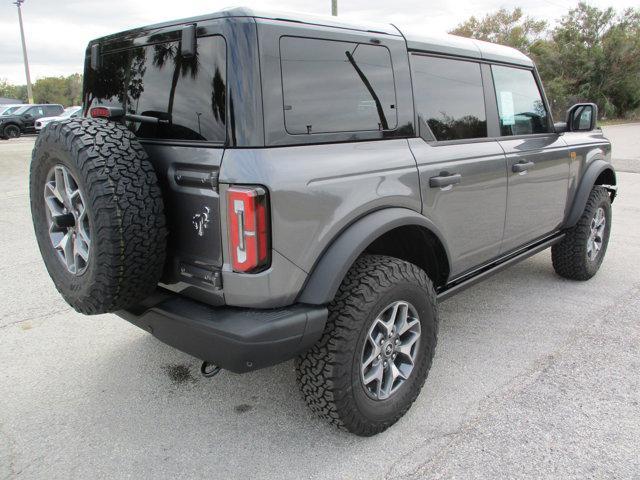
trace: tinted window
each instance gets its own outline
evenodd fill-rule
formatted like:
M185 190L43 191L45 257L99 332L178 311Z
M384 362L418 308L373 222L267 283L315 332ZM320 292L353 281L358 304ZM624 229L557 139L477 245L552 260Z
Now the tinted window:
M34 117L40 117L44 116L44 108L40 106L36 106L38 107L32 107L25 112L27 113Z
M161 122L156 124L147 122L127 121L128 127L141 138L188 140L200 140L223 142L226 138L226 48L224 39L220 36L198 38L197 55L188 58L181 55L179 42L165 42L102 55L102 66L97 73L89 68L85 95L88 95L87 103L91 106L102 105L123 107L128 114L159 118Z
M514 135L522 135L548 132L548 116L532 71L528 70L494 65L492 69L499 111L501 135L509 136Z
M417 55L412 55L412 68L415 100L420 122L421 133L427 140L449 140L479 138L488 136L482 79L480 65L474 62L447 59ZM427 125L430 132L425 132Z
M395 86L390 55L386 47L363 44L289 37L282 37L280 45L284 103L285 126L289 133L297 134L394 129L397 125Z
M56 106L45 106L45 114L49 116L55 116L60 115L63 111L62 107Z

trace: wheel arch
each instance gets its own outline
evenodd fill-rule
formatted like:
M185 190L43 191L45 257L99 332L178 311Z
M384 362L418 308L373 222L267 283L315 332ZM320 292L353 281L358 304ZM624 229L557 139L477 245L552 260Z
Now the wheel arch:
M0 130L3 131L8 127L10 126L14 126L18 128L22 134L22 125L15 121L9 121L5 123L2 123L2 125L0 125Z
M572 205L564 225L565 228L573 227L579 219L585 207L592 189L596 185L606 186L610 193L612 202L615 198L617 187L617 181L615 172L611 164L601 159L594 161L590 164L582 177L580 184L574 197Z
M416 212L405 208L385 208L371 213L357 220L338 235L316 263L298 297L298 302L312 304L326 304L331 302L348 271L362 253L366 252L393 256L413 263L424 269L431 278L436 288L445 284L451 269L449 251L441 233L432 221ZM415 248L415 242L424 242L425 249Z

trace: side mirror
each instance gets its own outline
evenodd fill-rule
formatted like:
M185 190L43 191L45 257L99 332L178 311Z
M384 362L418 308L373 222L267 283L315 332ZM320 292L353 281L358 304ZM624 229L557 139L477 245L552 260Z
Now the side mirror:
M554 129L556 134L562 134L568 131L568 126L566 122L555 122L554 125Z
M596 127L598 112L598 108L596 104L592 103L581 103L573 106L568 110L566 123L567 125L568 131L581 131L585 132L594 130Z
M24 115L23 113L23 117L24 119L28 119L32 118L32 115L30 113L25 113Z

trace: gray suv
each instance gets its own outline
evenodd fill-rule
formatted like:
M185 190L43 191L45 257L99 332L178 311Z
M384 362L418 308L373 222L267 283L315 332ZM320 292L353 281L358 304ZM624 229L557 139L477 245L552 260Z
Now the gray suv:
M44 262L62 297L78 311L87 314L113 312L174 347L202 360L202 374L212 376L222 368L245 373L294 358L301 390L310 408L334 425L363 436L384 431L406 412L423 386L433 358L438 330L437 302L496 272L551 246L555 272L568 279L587 280L598 271L607 249L617 180L610 162L611 145L596 126L597 106L579 103L568 111L566 121L554 124L535 66L529 58L512 48L450 36L439 38L410 36L392 25L343 24L334 19L303 17L233 9L199 17L144 27L94 40L87 46L84 81L84 118L48 124L37 140L31 165L30 188L34 227Z

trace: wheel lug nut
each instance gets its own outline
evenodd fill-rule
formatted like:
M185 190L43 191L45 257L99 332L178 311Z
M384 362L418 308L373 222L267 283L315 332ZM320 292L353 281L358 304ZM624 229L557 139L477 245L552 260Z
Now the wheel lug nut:
M385 361L383 365L385 368L388 366L388 363Z

